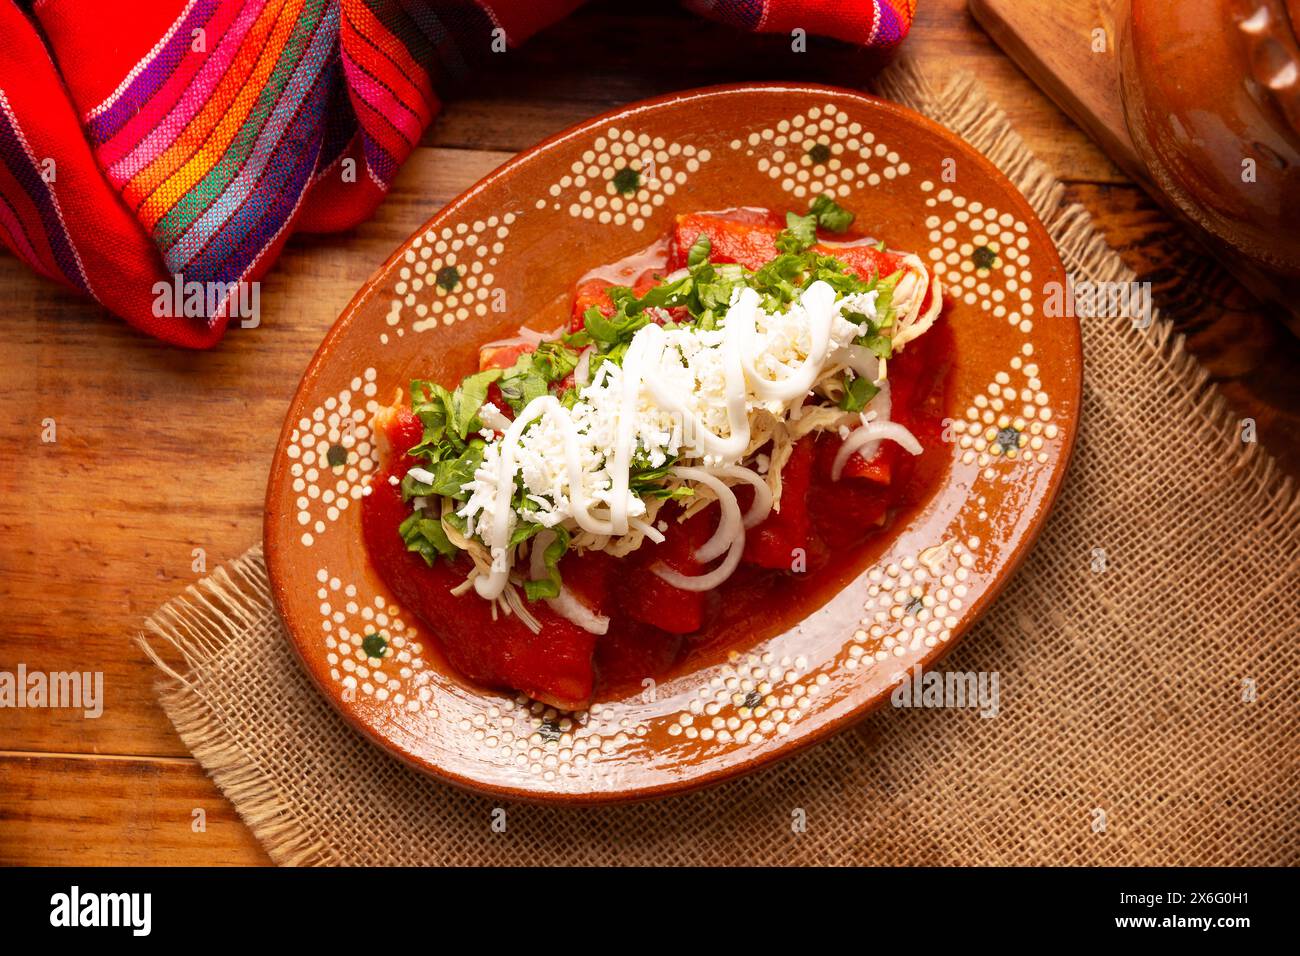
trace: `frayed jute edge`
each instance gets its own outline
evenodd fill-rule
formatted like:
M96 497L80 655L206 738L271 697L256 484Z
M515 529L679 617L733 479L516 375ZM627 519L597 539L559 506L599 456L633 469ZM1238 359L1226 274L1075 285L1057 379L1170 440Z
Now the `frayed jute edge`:
M223 721L202 686L201 674L220 654L232 636L258 627L278 628L260 543L189 588L181 595L159 608L147 621L135 641L165 676L155 686L161 705L186 746L231 803L273 861L281 865L326 865L336 863L325 842L311 835L263 771L258 758L237 744L239 737ZM179 653L182 663L176 667L164 660L154 642L161 642Z
M257 756L243 750L206 695L199 674L227 645L232 634L273 623L274 612L260 544L190 588L151 616L136 641L165 675L158 685L159 700L180 737L231 803L273 860L281 865L326 865L339 863L325 841L311 834L264 773ZM986 156L1023 193L1054 240L1068 272L1094 281L1129 282L1137 278L1097 231L1083 206L1063 203L1064 187L1024 145L1001 109L991 102L972 76L959 73L940 92L918 65L904 61L880 76L876 91L948 127ZM1139 330L1127 319L1113 319L1115 333L1131 340L1134 354L1144 356L1151 374L1166 371L1204 417L1192 439L1208 439L1206 446L1223 448L1221 465L1242 477L1245 492L1274 528L1289 536L1300 508L1296 484L1258 444L1231 441L1241 422L1169 322L1156 314L1149 328ZM184 663L176 669L158 655L150 640L160 640L177 649Z
M1094 226L1087 210L1078 203L1064 203L1065 187L1027 147L1002 110L990 100L974 77L966 72L956 75L940 91L920 64L903 60L880 75L875 90L882 96L918 111L956 133L998 167L1025 197L1055 243L1068 274L1094 282L1130 283L1138 278ZM1257 442L1240 441L1242 421L1216 386L1209 381L1209 373L1185 347L1185 337L1154 308L1149 326L1143 330L1126 317L1087 319L1114 325L1107 333L1124 337L1134 355L1141 357L1151 375L1163 372L1172 376L1172 385L1193 401L1199 423L1187 435L1189 441L1201 441L1206 449L1219 449L1219 465L1241 478L1250 505L1259 509L1264 525L1289 537L1300 511L1300 487Z

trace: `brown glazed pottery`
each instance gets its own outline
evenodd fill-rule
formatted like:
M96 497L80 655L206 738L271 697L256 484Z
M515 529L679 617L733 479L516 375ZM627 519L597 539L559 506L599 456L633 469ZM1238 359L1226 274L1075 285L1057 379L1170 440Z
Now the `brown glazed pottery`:
M581 803L650 798L727 779L808 746L863 716L918 664L932 665L968 630L1022 561L1061 486L1080 414L1081 350L1078 323L1050 307L1065 278L1056 250L1024 198L989 162L945 129L902 107L849 91L818 86L764 85L695 90L629 106L574 127L516 157L447 206L406 242L356 295L312 359L288 411L272 467L265 514L266 557L279 613L309 675L350 724L388 752L446 781L509 798ZM471 686L446 669L435 637L394 601L369 565L359 530L360 497L376 466L371 414L416 376L452 383L476 368L478 344L515 334L520 325L548 331L566 320L572 284L586 271L641 249L668 231L677 213L750 206L800 210L825 192L858 215L855 228L924 257L947 286L956 363L952 376L947 471L932 494L894 527L866 566L805 620L785 629L754 619L752 639L622 699L598 700L585 711L563 714L520 696ZM387 638L383 659L368 658L362 638L374 632ZM631 193L612 182L629 165L639 172ZM461 282L440 282L453 268Z
M1294 292L1300 291L1300 73L1300 0L1130 0L1121 46L1121 87L1127 124L1135 146L1158 186L1190 220L1246 257L1250 263L1271 276L1296 309Z

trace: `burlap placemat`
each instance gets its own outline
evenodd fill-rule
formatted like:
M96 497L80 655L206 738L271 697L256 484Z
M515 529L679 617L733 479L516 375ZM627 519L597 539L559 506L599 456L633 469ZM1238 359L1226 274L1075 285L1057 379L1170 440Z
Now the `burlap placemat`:
M1300 803L1296 760L1300 601L1300 497L1259 447L1241 438L1241 426L1165 321L1142 331L1125 318L1083 321L1086 371L1081 436L1065 491L1039 544L1003 596L942 667L1000 673L1001 713L985 720L972 710L885 710L793 760L722 787L653 804L587 809L509 805L505 833L491 827L496 802L437 784L382 753L347 728L302 672L272 611L260 549L255 549L157 612L140 641L176 645L185 664L165 667L159 699L179 734L277 862L299 864L672 864L872 863L887 864L1294 864L1300 856ZM1057 242L1066 267L1079 280L1127 281L1133 278L1078 206L1062 206L1062 188L967 77L939 91L910 68L887 76L881 91L950 127L991 158L1025 193ZM796 833L794 810L804 810L807 828Z

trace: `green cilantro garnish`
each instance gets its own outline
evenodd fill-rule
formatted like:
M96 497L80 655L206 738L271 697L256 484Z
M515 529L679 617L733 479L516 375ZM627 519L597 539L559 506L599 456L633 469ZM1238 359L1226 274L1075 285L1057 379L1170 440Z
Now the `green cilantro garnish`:
M846 373L844 384L844 393L839 400L839 408L849 412L861 412L880 390L877 386L864 377Z
M817 240L816 229L820 228L839 234L847 231L854 219L854 215L841 207L829 196L823 194L813 201L807 214L802 216L788 211L786 217L787 228L777 236L776 243L778 251L784 254L802 253L815 245Z
M821 195L814 200L810 208L810 213L816 220L818 226L830 232L838 234L846 232L855 218L854 214L842 208L828 195Z
M892 353L892 338L882 330L892 325L892 315L889 315L890 308L889 299L892 299L892 286L878 282L876 302L878 315L886 315L885 319L876 322L860 312L844 312L845 319L858 325L861 331L854 341L855 345L863 346L880 358L889 358Z
M556 597L560 594L561 579L557 564L569 547L570 539L568 532L562 526L552 529L556 536L545 548L544 559L547 574L546 578L524 581L525 594L529 600L547 599Z
M695 268L708 261L711 250L711 241L707 235L700 234L696 239L688 251L687 264L688 268Z
M399 528L399 532L407 546L407 550L419 553L430 567L440 555L454 560L459 550L451 543L441 523L437 518L427 517L424 511L415 511L403 521Z

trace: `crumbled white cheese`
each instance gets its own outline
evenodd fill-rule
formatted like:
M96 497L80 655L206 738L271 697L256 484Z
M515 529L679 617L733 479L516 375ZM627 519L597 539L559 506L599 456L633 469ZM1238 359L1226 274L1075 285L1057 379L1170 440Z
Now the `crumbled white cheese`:
M876 316L875 292L852 295L837 301L826 283L816 283L785 311L768 313L757 307L757 297L749 291L747 321L728 332L725 322L717 329L645 327L636 334L621 367L603 362L570 410L553 402L512 440L506 433L511 423L490 403L483 406L479 419L496 430L486 437L483 462L463 491L469 496L458 512L471 535L477 534L488 544L495 563L504 562L510 537L520 519L550 528L576 517L575 501L581 502L587 518L607 514L616 534L626 533L628 521L646 515L646 503L628 487L630 463L656 469L672 459L700 459L707 468L739 462L748 443L748 415L761 408L781 418L805 398L806 383L782 394L782 382L798 382L810 366L819 372L836 352L861 333L858 326L844 318L845 311ZM526 504L497 523L502 481L522 485ZM744 441L739 452L723 455L715 450L733 436ZM729 340L758 382L729 360ZM738 422L746 434L732 436L732 426ZM743 407L744 418L735 418L736 407ZM676 407L659 400L668 395ZM769 398L756 394L756 383ZM739 313L734 299L730 316Z

